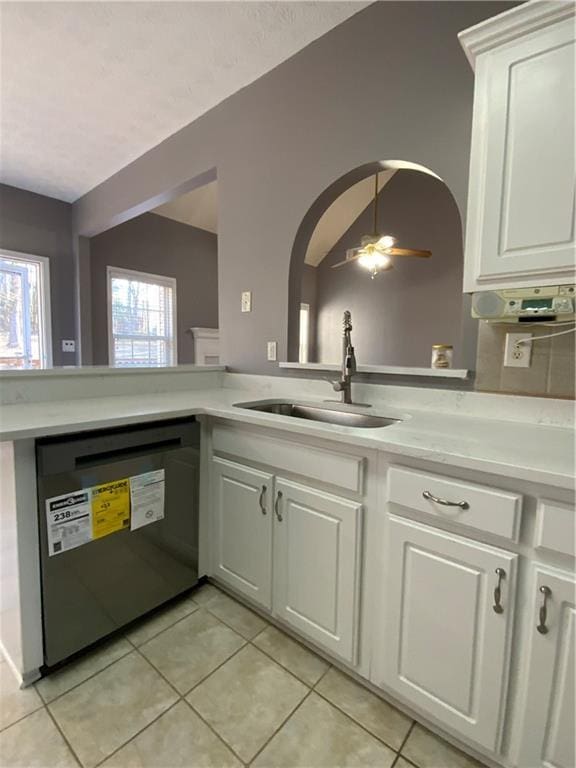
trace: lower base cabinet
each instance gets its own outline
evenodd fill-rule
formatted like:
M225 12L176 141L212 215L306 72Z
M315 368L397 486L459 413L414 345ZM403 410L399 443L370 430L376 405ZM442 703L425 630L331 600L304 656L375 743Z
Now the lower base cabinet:
M267 609L271 609L272 537L272 513L273 475L223 459L213 458L212 463L213 534L212 555L212 570L214 575L233 588Z
M212 533L212 572L214 576L267 609L315 643L352 664L356 663L359 617L362 507L359 503L234 462L216 457L212 461L213 528Z
M356 663L360 564L361 520L362 508L360 504L278 478L275 485L276 499L276 520L274 534L274 612L280 618L321 646L352 663Z
M513 613L513 589L517 556L504 550L442 532L410 520L390 516L387 542L387 578L384 587L386 620L381 634L379 682L434 719L489 750L497 749L504 713L508 649Z
M573 768L576 764L575 735L576 710L575 706L576 654L576 585L574 575L536 564L533 568L531 582L532 586L531 621L529 632L527 674L522 706L523 714L518 750L514 760L516 765L534 768Z

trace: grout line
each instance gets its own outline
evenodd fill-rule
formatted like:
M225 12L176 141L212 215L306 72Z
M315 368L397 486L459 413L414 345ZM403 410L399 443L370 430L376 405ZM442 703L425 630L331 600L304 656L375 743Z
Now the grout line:
M395 753L400 751L388 743L381 737L369 730L369 728L355 718L355 717L345 710L338 704L334 701L330 699L319 690L314 689L314 692L325 701L336 709L345 716L366 733L390 750ZM409 733L412 727L412 722L407 732ZM403 745L404 741L403 741L401 746Z
M395 760L393 764L390 768L397 768L397 764L399 760L403 760L410 768L420 768L417 765L403 755L399 753L397 753Z
M290 719L294 716L297 711L310 696L314 692L311 688L302 699L289 713L282 721L260 748L253 756L249 762L249 765L252 765L254 761L265 749L272 740Z
M95 677L101 672L109 668L133 652L133 646L120 656L112 660L100 669L97 670L69 688L47 701L37 687L38 681L34 684L37 692L45 706L49 706L79 686ZM78 661L79 662L90 657L90 653L85 656L70 663L73 665ZM55 677L58 673L58 672L73 668L73 666L69 667L64 667L54 673ZM49 675L45 678L40 679L49 679ZM130 645L132 644L125 638Z
M138 645L126 635L125 636L128 641L134 648L138 648L142 647L148 643L155 639L168 630L174 628L178 624L187 619L203 607L195 603L195 606L190 612L183 616L177 619L172 623L160 630L155 634L151 636L139 644Z
M238 602L224 593L220 593L223 595L234 602L234 603L252 614L259 619L265 622L265 626L260 630L251 638L247 638L235 627L225 619L220 617L210 609L210 600L204 605L202 607L223 624L234 631L248 642L252 642L253 639L258 636L270 626L271 624L242 604Z
M252 638L248 638L244 636L241 632L230 623L223 619L212 611L210 610L209 606L206 606L205 610L210 613L210 615L217 619L219 621L225 626L233 631L241 637L247 642L252 642ZM260 633L259 631L255 637Z
M173 620L169 624L148 637L138 645L143 645L148 642L157 637L164 632L173 627L177 624L186 619L199 610L201 606L194 602L190 611L183 615ZM134 632L139 628L133 628L127 632ZM136 647L138 647L134 641L128 640ZM160 611L157 615L158 617L162 615ZM128 633L125 635L128 639ZM144 622L141 626L145 626Z
M315 684L311 685L297 676L295 673L283 664L264 649L259 647L260 646L255 645L253 641L249 641L249 644L256 650L262 653L269 659L277 665L284 671L301 684L312 690ZM321 678L324 677L325 671L321 676Z
M340 712L357 725L363 730L393 752L399 754L406 742L412 730L415 721L411 720L409 727L406 734L401 743L400 747L397 749L387 742L381 737L374 733L367 727L348 712L342 708L339 704L329 698L319 690L317 690L317 687L328 673L334 667L330 666L318 681L313 688L314 692L324 700L336 708ZM341 670L337 670L349 680L359 686L366 692L374 696L368 689L365 689L351 677ZM400 712L392 705L388 705L394 710Z
M79 757L73 747L71 743L66 736L63 730L60 726L55 717L47 705L44 707L49 717L52 721L58 732L59 732L72 754L72 755L77 762L80 768L83 768L83 765Z
M250 642L256 649L260 651L290 674L297 680L313 690L316 687L332 667L332 664L320 656L314 651L304 645L297 640L286 633L278 627L272 624L268 624L268 626L254 637ZM295 674L290 668L286 666L265 649L256 644L255 641L265 630L271 627L278 631L304 651L310 654L323 663L328 666L322 673L319 679L313 685L307 682Z
M46 707L43 701L41 699L39 706L35 709L28 712L12 722L0 728L0 733L6 731L14 725L20 723L28 717Z
M137 647L136 646L135 651L147 664L151 666L154 671L162 678L177 695L181 699L183 695L176 687Z
M124 742L115 749L96 764L95 768L97 768L131 742L133 741L141 734L154 724L178 704L182 699L180 698L175 701L142 728L132 735L128 740Z
M241 758L230 744L228 744L224 738L198 710L185 698L182 698L184 702L191 710L209 729L228 750L246 767L247 762Z
M255 640L267 631L269 628L275 626L267 622L267 625L259 632L252 638L250 642L254 643Z
M328 664L328 666L326 670L322 673L320 677L312 687L315 692L317 687L322 681L330 671L334 667L330 664Z
M183 694L181 694L183 698L185 698L204 682L210 678L214 674L219 670L229 661L239 654L242 650L246 648L249 643L245 640L244 643L235 651L209 672L203 677L199 680L188 690Z
M398 750L398 754L402 756L405 760L406 759L402 754L402 750L403 750L417 722L413 720L404 739L403 740Z

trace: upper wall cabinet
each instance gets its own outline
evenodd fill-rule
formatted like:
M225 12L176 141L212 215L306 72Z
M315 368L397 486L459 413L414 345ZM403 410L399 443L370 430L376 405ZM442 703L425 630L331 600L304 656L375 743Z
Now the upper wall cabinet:
M574 5L570 3L536 1L527 3L460 33L459 37L475 73L475 89L464 276L464 292L573 282L575 275L575 155L574 140L575 58Z

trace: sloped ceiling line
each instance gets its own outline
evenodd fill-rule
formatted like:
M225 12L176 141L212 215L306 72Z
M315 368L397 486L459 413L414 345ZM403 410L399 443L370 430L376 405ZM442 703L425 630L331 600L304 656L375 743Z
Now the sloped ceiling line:
M310 240L305 257L305 263L311 266L317 267L345 233L373 201L374 189L374 178L371 176L355 184L339 196L326 210L319 220ZM396 170L389 169L379 172L378 194L395 174Z

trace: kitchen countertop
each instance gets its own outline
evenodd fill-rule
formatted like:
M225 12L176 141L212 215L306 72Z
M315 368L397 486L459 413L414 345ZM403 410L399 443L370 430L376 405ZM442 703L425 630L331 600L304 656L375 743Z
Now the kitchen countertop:
M6 405L0 409L0 441L13 441L201 414L283 431L288 435L316 437L352 446L360 446L393 454L424 459L512 478L570 489L574 487L574 433L569 428L531 424L410 409L399 410L382 405L366 408L345 407L365 413L403 418L402 422L384 428L368 429L339 426L237 408L234 404L262 400L262 393L230 388L215 388L154 394L111 396L98 398ZM322 399L307 397L294 400L327 406Z

